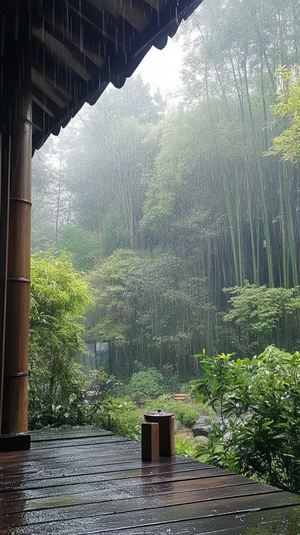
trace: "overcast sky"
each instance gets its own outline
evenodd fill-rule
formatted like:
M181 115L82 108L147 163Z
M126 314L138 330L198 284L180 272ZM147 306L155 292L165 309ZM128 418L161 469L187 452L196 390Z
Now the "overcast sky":
M179 79L182 57L180 41L175 41L169 38L167 45L163 50L159 50L154 47L152 47L135 72L140 74L145 82L149 83L153 92L158 88L164 93L175 90L179 85Z

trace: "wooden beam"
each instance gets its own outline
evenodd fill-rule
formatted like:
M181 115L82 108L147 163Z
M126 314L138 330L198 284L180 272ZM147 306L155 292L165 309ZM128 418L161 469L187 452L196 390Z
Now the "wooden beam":
M55 116L55 114L51 112L48 106L43 103L42 99L37 98L35 95L32 95L32 101L44 112L52 118L56 117ZM37 126L36 124L35 126Z
M33 128L39 130L37 131L43 132L49 125L49 121L51 120L50 116L43 111L36 103L34 98L32 98L32 114L34 118L32 121Z
M82 58L76 57L72 50L68 46L68 42L61 42L56 35L56 37L44 28L33 28L32 34L39 42L50 54L55 56L61 61L65 68L69 68L77 74L84 80L87 82L92 79L93 74L89 71Z
M87 0L92 6L99 10L99 9L104 8L108 12L112 14L115 18L121 17L127 22L136 30L140 33L144 30L151 20L149 9L145 4L139 1L138 3L133 0L119 0L112 2L109 0L101 0L99 3L99 0Z
M70 84L66 78L65 71L63 73L61 68L57 70L58 64L54 60L47 57L47 61L43 61L43 60L40 56L44 57L44 51L37 46L36 51L38 58L34 60L32 57L31 64L32 68L41 76L43 77L48 84L50 84L54 91L64 99L71 100Z
M145 0L151 7L157 11L159 11L166 7L167 3L167 0Z
M35 88L32 84L32 96L33 102L37 102L35 103L42 108L50 117L55 117L59 112L59 108L41 91L36 87Z
M31 72L32 76L32 83L53 102L62 109L66 107L67 101L54 87L54 83L53 85L45 79L45 77L41 74L32 66Z
M56 9L55 14L55 18L53 21L53 7L49 4L43 4L42 18L50 25L54 25L55 32L61 36L61 40L65 38L93 63L99 68L103 66L105 62L99 53L100 48L99 39L96 43L90 38L90 34L81 20L81 18L77 28L73 26L68 19L68 12L64 13L65 6L64 3L55 4L54 8Z

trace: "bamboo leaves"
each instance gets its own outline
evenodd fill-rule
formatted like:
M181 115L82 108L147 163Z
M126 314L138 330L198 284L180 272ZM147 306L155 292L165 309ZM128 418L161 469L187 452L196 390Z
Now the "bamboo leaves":
M273 154L279 154L283 160L290 161L295 164L299 162L300 156L300 77L298 67L291 70L286 67L281 67L277 72L279 82L278 99L274 109L275 115L279 118L286 119L288 123L281 134L274 138L273 142L273 146L269 153Z
M224 289L230 296L229 302L231 307L225 315L224 320L233 324L236 335L236 345L241 354L245 354L245 348L248 352L251 343L251 351L260 351L267 345L271 343L276 343L278 347L284 347L292 350L294 345L290 346L290 341L296 338L299 327L300 298L299 287L289 289L281 288L269 288L265 285L259 286L252 284L246 281L243 287L234 286L236 287Z

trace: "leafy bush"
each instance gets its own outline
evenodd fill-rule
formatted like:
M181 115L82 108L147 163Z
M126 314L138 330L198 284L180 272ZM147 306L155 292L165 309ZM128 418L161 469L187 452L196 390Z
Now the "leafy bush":
M148 397L157 397L165 392L165 385L164 376L155 368L148 368L148 369L137 372L132 375L128 385L128 392L130 396L133 400L137 400Z
M88 305L91 301L87 285L80 273L76 272L69 257L63 253L58 256L47 255L41 256L33 255L31 269L30 332L29 357L29 424L31 428L47 425L61 425L66 419L74 421L69 423L82 423L82 414L78 404L82 403L82 393L86 380L85 374L75 361L78 351L83 348L83 327L80 321L84 314Z
M140 440L141 430L141 425L145 413L154 411L160 409L166 412L173 412L175 419L180 421L183 426L191 428L195 423L199 414L199 406L195 407L186 402L174 401L170 395L163 395L154 400L148 401L143 408L138 407L136 403L129 399L108 398L98 406L91 422L95 425L106 429L123 436L127 436L136 440ZM184 442L181 438L178 442L179 452L186 454L192 451L192 446L188 442L184 446Z
M197 453L197 448L193 440L188 440L181 437L176 438L178 437L175 436L175 444L176 454L185 457L194 458L198 458L196 457Z
M32 257L32 278L31 297L29 363L30 370L29 391L29 429L41 428L45 426L80 425L98 420L100 413L108 428L111 424L108 418L112 418L110 408L112 404L107 398L119 383L115 377L108 375L103 370L93 371L87 376L83 368L76 363L77 352L83 349L83 326L80 322L91 299L88 286L81 274L75 271L68 255L62 253L58 256L46 255Z
M124 399L108 398L101 403L97 408L97 410L93 416L92 423L97 426L113 432L114 433L131 438L135 440L139 440L141 435L141 423L143 419L143 410L137 407L137 406L132 400Z
M70 362L68 368L68 373L62 375L60 383L58 378L53 377L53 383L55 380L55 388L48 385L52 378L50 370L45 367L37 368L29 381L29 429L36 429L48 426L56 427L67 424L72 425L81 425L85 422L84 409L85 398L83 394L87 379L82 368L74 362Z
M192 381L193 391L197 400L210 403L217 414L221 416L221 425L215 424L207 446L198 446L198 456L205 455L205 459L214 464L235 470L247 476L254 477L286 490L299 493L300 489L300 445L299 441L300 429L300 353L291 354L283 352L273 346L269 346L259 357L241 360L225 354L209 357L204 354L200 357L205 377Z
M47 370L41 369L40 372L35 373L34 379L30 382L29 397L29 426L31 430L48 426L56 427L64 425L75 425L94 424L95 415L101 406L105 406L105 402L113 390L119 383L116 378L107 374L101 370L93 370L88 376L81 366L74 362L69 362L69 369L68 382L64 383L64 388L59 388L54 392L49 391L47 381Z
M175 420L178 420L184 426L191 429L196 422L199 416L200 410L199 406L194 406L189 403L185 401L174 401L170 395L162 395L155 400L146 402L144 409L144 412L150 412L159 409L166 412L170 412L174 413Z
M224 321L232 325L232 338L233 346L237 348L241 356L246 356L250 352L261 352L265 347L274 342L283 350L293 351L298 347L299 341L300 299L299 291L299 287L293 288L270 288L265 285L259 286L246 281L244 286L236 286L232 288L225 288L223 292L228 292L231 296L229 302L231 306L230 310L224 315Z

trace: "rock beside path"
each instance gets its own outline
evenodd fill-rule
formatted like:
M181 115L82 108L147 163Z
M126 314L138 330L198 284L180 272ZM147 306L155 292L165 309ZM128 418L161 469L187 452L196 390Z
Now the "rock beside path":
M194 438L195 437L201 436L206 437L208 437L208 434L212 431L213 423L211 417L205 415L201 415L198 419L196 423L193 427L192 430Z

